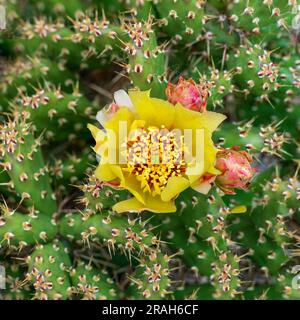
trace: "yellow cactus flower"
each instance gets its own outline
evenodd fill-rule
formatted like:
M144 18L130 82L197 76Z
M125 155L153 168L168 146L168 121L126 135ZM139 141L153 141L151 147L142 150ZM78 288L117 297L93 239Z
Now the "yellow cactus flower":
M96 142L94 149L99 157L99 164L95 173L98 178L118 188L126 189L134 196L130 199L119 202L112 208L117 212L140 212L144 210L163 213L176 212L175 199L181 192L190 187L200 191L201 177L205 174L216 174L220 173L214 168L217 150L214 146L212 139L212 133L225 118L222 114L206 111L202 113L187 109L179 104L173 105L167 101L150 97L150 91L130 90L128 96L125 91L121 90L114 94L114 102L109 108L99 111L97 118L104 129L100 129L92 125L88 126ZM202 160L198 162L195 156L198 149L203 152ZM188 148L184 132L188 131L191 142ZM202 132L201 141L197 140L197 131ZM186 154L190 155L190 160L186 160ZM179 139L175 132L180 132Z

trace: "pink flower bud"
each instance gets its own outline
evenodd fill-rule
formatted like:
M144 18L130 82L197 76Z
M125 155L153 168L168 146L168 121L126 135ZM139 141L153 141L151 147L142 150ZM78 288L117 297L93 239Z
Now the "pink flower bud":
M204 112L206 109L206 101L209 95L208 87L204 84L196 84L193 79L186 80L182 77L180 77L178 82L176 85L169 83L166 89L166 94L169 102L173 104L180 103L184 107L188 109L200 112Z
M234 147L230 149L223 149L217 153L216 169L217 169L222 173L217 176L215 181L217 186L226 194L235 194L234 188L243 189L247 189L253 176L256 171L251 165L252 161L252 156L248 152L244 151L238 151L239 147Z

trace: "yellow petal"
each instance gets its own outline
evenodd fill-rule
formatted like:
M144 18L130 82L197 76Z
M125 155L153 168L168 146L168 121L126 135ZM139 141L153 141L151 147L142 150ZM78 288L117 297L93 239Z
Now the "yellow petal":
M146 91L130 90L129 95L133 103L135 109L138 115L138 118L145 120L147 126L155 126L159 128L163 125L167 128L171 127L174 121L175 115L175 111L174 106L170 103L166 101L159 99L150 97L150 91Z
M198 177L202 176L206 170L205 166L206 162L205 160L190 164L189 164L187 168L186 173L188 176L191 183L192 183L198 179Z
M99 164L95 172L96 177L101 180L104 181L108 182L116 179L117 177L117 175L111 170L112 166L109 164Z
M143 190L141 188L141 183L137 180L135 176L130 176L129 174L129 176L125 178L124 182L122 183L122 187L123 187L129 191L131 193L137 198L139 202L144 203L145 203L144 194Z
M213 166L211 166L207 171L208 173L216 175L220 175L222 173Z
M98 138L100 134L102 136L100 137L105 136L105 134L102 130L91 124L88 124L87 126L90 131L91 132L93 137L96 142L97 140L97 136Z
M95 147L93 149L95 152L96 153L102 156L108 156L108 149L109 145L107 143L107 137L106 133L102 130L93 125L89 124L88 123L88 128L91 132L94 139L95 139L96 143Z
M202 174L200 175L189 175L188 177L190 184L191 185L195 183L200 180L200 179L202 175Z
M124 146L126 142L126 138L129 132L130 127L134 119L134 115L129 109L125 108L120 108L113 116L110 120L106 122L105 127L107 136L107 140L109 149L115 154L116 158L116 163L120 162L119 154L120 146Z
M226 116L222 114L214 112L206 111L202 113L187 109L183 107L179 104L176 104L175 109L175 116L174 125L179 129L198 129L203 128L208 130L209 136L226 118Z
M110 130L115 135L117 143L117 147L119 146L119 142L120 138L123 139L128 133L131 125L134 119L134 115L129 109L122 107L116 112L110 120L106 122L105 127L106 130Z
M132 199L125 200L120 202L116 204L112 207L113 210L118 213L131 212L139 212L143 211L143 209L144 205L141 203L135 198L130 198Z
M210 139L205 139L205 157L204 155L205 161L205 172L207 172L213 174L218 174L221 173L217 170L214 167L216 159L217 149L214 145L212 140Z
M127 122L129 128L134 119L134 115L129 109L125 107L121 107L113 116L110 120L106 122L105 127L107 129L111 129L117 132L119 131L119 121L122 121Z
M174 124L175 128L180 129L193 129L202 128L199 124L199 120L198 120L201 114L201 113L185 108L180 104L176 104L174 107L175 111L175 117Z
M168 182L166 186L161 193L161 199L164 201L169 201L174 198L180 193L184 190L188 188L190 184L188 180L189 179L187 179L183 177L171 177L168 181Z
M213 129L214 130L213 126L215 126L226 118L222 115L220 117L218 113L210 112L199 113L182 107L180 104L176 104L175 109L175 116L174 125L178 129L180 129L183 134L185 129L192 130L191 133L186 133L190 135L185 135L185 137L191 139L192 141L188 143L188 155L195 157L200 152L199 148L203 148L202 151L204 151L204 169L202 173L208 171L208 169L214 165L216 153L216 149L211 138ZM200 172L198 173L192 173L195 174L201 174ZM201 130L203 131L196 131ZM190 144L192 147L191 149Z
M111 165L111 169L114 173L120 180L120 187L125 189L127 190L138 199L139 202L144 203L145 203L144 194L142 189L141 188L141 184L136 178L136 176L133 176L129 174L123 172L120 166L116 165L112 166Z
M136 198L132 198L127 200L122 201L118 203L113 206L113 210L117 212L117 213L130 212L140 212L145 210L158 213L167 213L176 212L176 207L174 203L170 201L171 202L164 202L158 197L151 197L149 202L145 204L140 203Z
M209 111L205 111L207 112L200 113L200 120L202 125L212 133L212 132L216 130L216 129L226 118L226 116L220 113L213 112Z
M94 148L92 149L94 150L96 154L106 157L108 157L109 153L109 146L107 142L108 141L97 141L97 142ZM111 152L114 152L114 150L111 150Z
M146 206L145 204L146 209L152 212L163 213L177 212L176 211L177 209L174 202L172 201L167 201L169 202L162 201L162 200L160 196L156 196L154 197L149 194L147 194L146 199Z
M212 187L210 183L206 182L202 182L198 181L200 182L196 182L193 184L191 186L192 189L198 192L207 195L211 188Z
M134 120L132 123L131 128L130 126L130 131L132 131L146 127L145 126L145 121L143 120Z
M234 214L243 213L247 212L247 207L243 205L239 205L241 206L237 206L233 208L229 211L230 214Z

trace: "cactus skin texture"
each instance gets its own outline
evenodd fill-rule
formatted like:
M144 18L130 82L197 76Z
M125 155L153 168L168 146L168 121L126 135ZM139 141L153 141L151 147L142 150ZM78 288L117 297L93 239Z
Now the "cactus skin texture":
M1 300L27 300L31 298L31 289L29 284L24 284L23 282L26 269L21 263L17 261L13 261L11 257L8 258L0 254L0 261L1 265L5 268L6 277L5 286L7 288L1 290L0 296Z
M20 1L11 0L6 3L7 29L1 30L0 49L0 265L6 269L6 289L0 291L0 300L152 300L245 300L300 300L299 278L300 178L300 65L299 52L300 19L299 0L91 0L87 1L43 0ZM223 150L236 150L248 153L254 167L252 181L242 183L243 189L228 188L236 193L228 195L216 176L208 177L212 187L203 195L190 188L180 193L174 200L178 211L172 213L134 212L117 213L112 209L115 204L131 198L131 192L122 189L117 180L102 181L96 168L101 160L86 125L90 124L102 129L100 109L117 112L119 107L129 107L126 93L131 89L149 91L151 98L169 100L168 88L177 88L179 79L193 86L191 96L178 98L179 91L172 94L180 101L187 101L185 108L202 104L196 112L215 112L228 118L211 134L218 160ZM159 109L153 117L162 118ZM181 119L175 119L174 130Z
M135 290L137 290L136 297L138 299L152 299L152 300L164 298L172 292L170 287L171 281L169 277L170 273L169 263L171 259L171 257L167 255L160 252L160 250L154 250L149 253L149 256L139 259L139 264L136 271L134 275L129 277L133 282L132 284L136 287Z
M71 267L71 262L67 247L62 243L58 241L55 241L46 245L37 245L33 253L26 258L26 262L28 263L28 271L25 279L33 285L35 291L34 298L44 300L59 300L68 298L71 294L72 290L72 286L69 271Z
M43 244L52 240L56 234L57 230L55 223L50 220L46 215L38 214L33 212L29 214L23 214L15 211L10 212L4 209L2 214L0 218L1 220L0 232L1 246L12 246L16 247L20 249L28 245L33 245L38 242Z
M129 255L132 252L147 252L150 246L159 243L158 239L144 228L144 223L139 219L131 220L121 219L117 216L104 215L106 214L104 212L102 215L84 216L80 216L80 214L69 214L62 219L60 226L60 234L67 238L80 244L88 243L89 241L96 242L103 242L109 249L113 251L118 248L128 251Z
M189 43L194 41L197 39L198 33L202 26L204 15L204 1L193 0L185 1L184 4L179 1L173 0L169 0L165 1L161 0L156 2L156 8L158 11L161 18L160 23L170 34L174 35L173 41L178 42Z
M155 33L152 25L153 23L151 17L144 23L133 20L135 21L128 23L124 23L123 28L130 40L123 44L124 50L129 55L129 63L125 65L125 69L127 69L133 85L143 90L147 90L151 89L152 95L159 97L163 97L166 84L166 75L164 69L165 62L164 55L166 46L157 44Z
M278 69L276 65L270 60L270 53L256 45L256 46L248 48L246 47L241 47L237 50L235 54L230 56L228 63L228 66L231 68L235 66L236 75L235 76L239 86L243 89L246 94L251 93L262 98L266 96L273 91L278 89L277 79L278 75Z
M32 126L23 119L17 115L14 119L10 119L6 124L0 127L1 149L1 156L2 161L1 165L8 173L12 181L12 184L18 195L26 202L45 215L52 216L56 213L57 209L55 197L50 185L47 166L45 165L41 149L41 138L35 139L32 131Z
M77 266L70 270L70 274L72 283L72 290L74 294L79 295L81 299L86 300L113 300L118 299L117 292L117 287L114 282L112 278L110 278L106 270L99 270L93 266L82 261L78 261Z

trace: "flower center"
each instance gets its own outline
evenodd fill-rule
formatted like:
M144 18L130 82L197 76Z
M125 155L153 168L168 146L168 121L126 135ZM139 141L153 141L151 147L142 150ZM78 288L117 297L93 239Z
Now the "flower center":
M180 176L184 175L186 170L186 164L184 160L183 137L180 133L173 131L170 132L166 129L162 127L160 130L156 127L152 127L147 129L139 129L132 135L128 138L127 145L127 164L124 170L135 176L140 181L143 191L151 193L153 196L161 194L161 192L166 186L171 177Z

